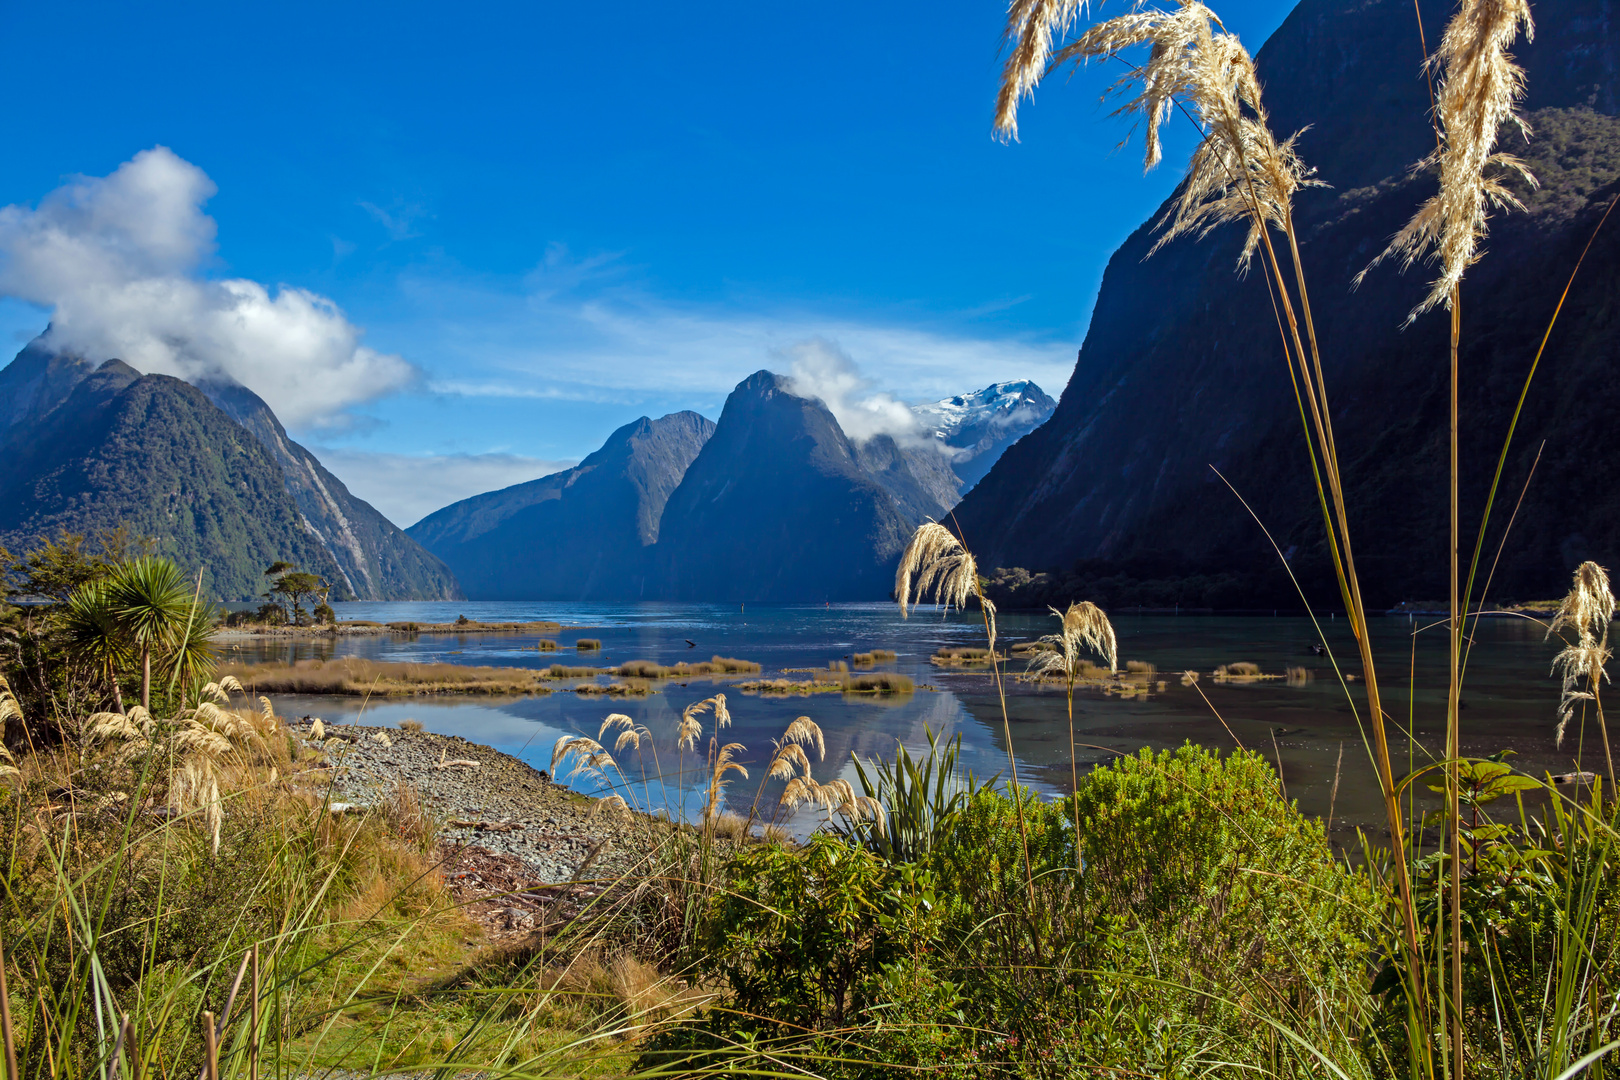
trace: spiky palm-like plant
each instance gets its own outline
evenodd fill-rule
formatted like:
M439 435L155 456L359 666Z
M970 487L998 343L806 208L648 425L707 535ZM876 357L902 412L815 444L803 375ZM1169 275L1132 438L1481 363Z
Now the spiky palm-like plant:
M120 565L108 581L108 601L141 664L141 705L149 711L153 655L172 647L186 630L193 615L194 600L192 586L171 561L154 556L143 556Z
M88 663L99 677L104 680L118 711L123 712L125 707L118 673L131 659L129 646L122 623L113 607L106 581L95 581L75 589L68 597L58 617L66 649Z

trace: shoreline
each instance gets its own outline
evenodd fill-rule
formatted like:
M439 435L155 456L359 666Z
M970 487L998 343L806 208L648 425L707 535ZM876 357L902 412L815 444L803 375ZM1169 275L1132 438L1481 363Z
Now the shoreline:
M369 811L385 804L407 786L438 823L437 841L453 858L482 851L520 864L531 880L528 888L542 888L599 878L616 878L654 870L648 861L678 825L643 812L605 808L602 800L559 785L549 774L505 752L457 736L356 724L324 723L325 739L310 739L310 722L286 720L289 733L327 757L331 811L335 814Z
M574 626L546 620L491 623L472 621L465 622L433 623L414 621L397 621L385 623L368 620L353 620L332 624L316 624L305 626L254 624L233 627L221 626L216 632L214 639L224 641L243 641L279 638L408 635L423 634L551 634L592 629L587 626Z

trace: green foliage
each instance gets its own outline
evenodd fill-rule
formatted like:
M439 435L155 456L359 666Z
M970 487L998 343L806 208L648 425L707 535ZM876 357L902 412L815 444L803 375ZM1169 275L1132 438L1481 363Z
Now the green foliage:
M744 1056L797 1048L830 1075L861 1075L877 1060L964 1075L1041 1076L1116 1070L1191 1077L1223 1065L1303 1077L1317 1064L1262 1016L1346 1061L1361 1052L1351 1039L1372 1014L1366 951L1382 930L1380 907L1366 877L1337 861L1318 825L1281 800L1276 776L1259 756L1242 752L1223 757L1194 747L1124 758L1094 771L1071 800L1045 802L1031 790L954 790L938 776L953 760L954 742L917 761L902 755L865 778L901 826L896 845L876 846L872 835L816 836L802 852L771 848L746 853L730 866L731 886L714 904L704 937L711 972L731 991L696 1034L660 1046L692 1062L744 1043ZM1018 824L1021 802L1035 892L1031 903Z
M295 564L279 560L266 569L265 576L272 580L264 598L282 609L284 621L296 625L304 625L306 615L302 602L317 597L321 598L314 621L321 621L319 611L333 612L326 600L332 586L319 575L298 569Z
M941 749L933 732L925 727L930 752L919 761L911 756L902 743L897 745L894 761L878 759L864 764L856 757L854 763L864 796L878 800L887 812L883 828L870 821L845 821L834 829L891 862L915 862L932 851L953 826L961 808L979 788L971 773L962 778L957 769L961 743L960 733Z
M1593 1000L1606 992L1607 980L1595 973L1620 969L1620 851L1615 828L1620 808L1595 791L1586 803L1568 803L1555 793L1538 816L1526 814L1521 793L1549 786L1508 768L1501 755L1461 763L1462 803L1471 812L1462 820L1462 888L1460 893L1466 1057L1480 1062L1480 1072L1495 1076L1555 1076L1578 1058L1619 1035L1613 1013L1591 1012ZM1449 851L1445 843L1425 856L1414 843L1412 854L1415 900L1424 949L1437 950L1443 942L1435 931L1449 914ZM1386 957L1371 990L1381 998L1376 1032L1398 1058L1408 1052L1407 993L1412 980L1402 972L1397 951L1386 947ZM1516 796L1512 813L1492 821L1484 807L1509 794Z
M697 1026L653 1040L642 1061L655 1066L696 1065L733 1055L735 1044L815 1061L818 1072L839 1078L889 1074L896 1066L919 1068L959 1058L967 1041L961 1029L959 988L930 967L929 956L939 931L936 894L928 872L916 866L894 866L862 848L822 833L800 851L768 845L745 852L728 866L729 887L714 898L703 928L702 973L721 976L730 992L724 1005L710 1011Z
M1169 965L1199 989L1251 984L1302 1008L1312 993L1339 993L1363 978L1361 955L1369 935L1373 895L1365 878L1335 859L1321 825L1282 801L1274 772L1259 754L1239 750L1225 758L1190 744L1155 755L1147 749L1091 773L1077 797L1088 904L1095 924L1109 934L1108 958L1122 965Z
M888 865L871 853L827 836L819 836L801 853L770 845L741 855L731 867L731 888L719 897L706 930L706 963L729 983L739 1010L811 1029L825 1022L839 1023L870 1006L871 974L900 955L886 894L892 874Z

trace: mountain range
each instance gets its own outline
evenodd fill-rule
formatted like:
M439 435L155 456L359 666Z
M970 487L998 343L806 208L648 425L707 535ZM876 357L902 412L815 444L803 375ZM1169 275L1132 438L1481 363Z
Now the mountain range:
M743 381L728 398L718 424L692 411L638 420L615 431L602 447L571 469L452 504L403 532L348 489L288 433L266 403L248 388L220 376L189 382L54 350L42 334L0 373L0 544L15 552L62 531L88 534L125 525L188 568L206 568L203 588L217 600L248 600L263 590L263 568L283 559L332 581L332 599L861 599L885 596L896 554L918 521L944 515L1005 448L1049 415L1055 404L1030 382L1007 383L915 408L924 428L851 441L823 401L800 393L792 379L762 371Z
M252 599L264 589L263 569L282 559L322 575L333 584L332 599L456 599L462 594L450 570L349 490L292 440L262 400L236 383L215 382L197 386L165 375L144 375L116 358L99 363L52 350L41 337L28 345L0 374L0 545L16 552L64 530L85 534L125 525L188 568L206 568L204 594L220 600Z
M945 515L993 458L1050 414L1055 404L1031 382L1005 383L914 409L928 427L926 436L878 434L863 441L851 440L824 402L800 392L792 378L761 370L739 384L728 397L717 424L688 411L623 426L598 450L572 469L452 504L415 524L408 533L451 566L473 599L661 599L732 601L871 599L887 596L895 559L916 523Z
M1029 606L1086 598L1107 604L1264 609L1297 605L1296 580L1312 600L1337 601L1308 459L1265 274L1235 272L1243 234L1236 226L1154 248L1157 213L1111 257L1072 376L1055 404L1030 383L1004 383L913 409L917 428L853 440L829 407L788 377L761 370L735 387L716 424L689 412L635 421L575 468L445 507L402 534L321 467L246 388L144 376L123 364L55 355L37 341L0 373L0 542L14 547L46 531L128 524L217 575L217 596L252 595L267 555L306 563L357 597L456 596L508 599L832 600L886 596L895 555L916 522L951 511L1004 601ZM1464 540L1470 551L1507 425L1555 309L1560 312L1519 418L1484 552L1494 563L1489 600L1539 599L1561 592L1578 561L1620 564L1620 465L1613 418L1620 414L1620 222L1605 219L1620 190L1620 44L1606 0L1569 0L1538 8L1536 37L1515 47L1527 74L1529 139L1506 130L1502 148L1526 161L1540 185L1510 181L1525 210L1494 213L1483 256L1462 285L1461 437ZM1435 41L1450 10L1435 0L1302 0L1256 57L1272 126L1328 186L1299 191L1294 215L1330 400L1363 589L1372 606L1444 596L1447 559L1447 320L1442 313L1403 323L1426 289L1426 268L1378 267L1357 290L1350 284L1435 187L1434 175L1411 167L1434 149L1421 34Z
M1337 603L1321 518L1265 276L1234 273L1243 230L1229 226L1200 241L1181 238L1151 256L1157 213L1111 257L1074 372L1050 421L1007 450L956 511L982 566L998 568L1005 599L1031 604L1087 598L1107 603L1258 608L1299 604L1278 550L1313 599ZM1620 41L1606 0L1564 0L1537 6L1535 40L1514 46L1527 73L1529 141L1505 130L1503 149L1523 157L1541 184L1513 183L1527 210L1494 213L1482 260L1470 269L1462 290L1461 428L1464 558L1469 556L1509 419L1565 284L1591 239L1527 399L1505 470L1481 575L1502 544L1492 600L1561 595L1578 561L1620 562L1620 467L1614 419L1619 413L1620 220L1597 227L1620 186ZM1444 597L1447 587L1448 319L1442 311L1401 326L1428 286L1428 266L1376 268L1357 291L1350 283L1435 188L1435 176L1410 167L1435 149L1417 13L1433 44L1451 11L1437 1L1302 0L1256 56L1273 129L1284 137L1298 131L1297 152L1331 187L1300 191L1295 214L1337 436L1363 589L1373 605Z

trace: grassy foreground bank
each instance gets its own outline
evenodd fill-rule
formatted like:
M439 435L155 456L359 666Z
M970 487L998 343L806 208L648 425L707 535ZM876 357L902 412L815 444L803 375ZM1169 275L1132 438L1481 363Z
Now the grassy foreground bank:
M1193 747L1121 758L1054 803L956 773L954 746L863 764L856 785L811 779L823 770L814 723L796 723L776 746L767 770L789 778L787 800L818 806L827 824L804 845L764 839L747 818L722 698L693 703L668 733L604 721L621 761L660 745L708 789L710 808L694 827L633 813L622 796L596 802L587 817L636 832L633 861L587 851L565 878L526 880L521 864L437 843L443 821L404 782L366 808L334 811L334 775L356 740L323 741L214 684L204 703L171 720L106 713L82 726L86 738L8 762L0 806L7 1041L21 1077L194 1075L212 1059L224 1075L309 1075L335 1067L369 1073L431 1068L559 1075L1398 1076L1408 1055L1386 856L1369 843L1365 867L1348 866L1284 797L1263 758L1240 750L1224 757ZM1613 856L1613 808L1559 801L1486 823L1508 770L1483 775L1467 886L1470 1073L1556 1077L1547 1068L1615 1038L1620 879ZM558 766L573 755L606 774L618 766L599 743L558 746ZM1437 912L1445 878L1438 861L1419 879Z

